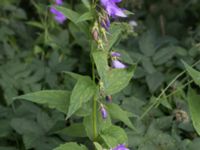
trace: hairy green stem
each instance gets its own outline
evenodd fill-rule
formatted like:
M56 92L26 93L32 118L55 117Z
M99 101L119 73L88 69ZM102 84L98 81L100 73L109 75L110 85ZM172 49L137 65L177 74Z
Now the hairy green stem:
M93 140L94 138L94 141L97 136L97 117L96 119L97 113L97 103L96 92L93 98L93 120L92 118L93 122ZM92 61L92 78L95 85L95 65L93 59Z

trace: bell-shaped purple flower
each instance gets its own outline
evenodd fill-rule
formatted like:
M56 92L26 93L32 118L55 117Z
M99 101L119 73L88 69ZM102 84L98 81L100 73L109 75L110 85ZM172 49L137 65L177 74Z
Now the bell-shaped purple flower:
M101 109L100 107L101 114L103 119L106 119L108 115L106 110L104 106L103 105L102 103L101 105Z
M56 5L62 5L63 4L63 0L55 0Z
M108 14L110 16L114 18L119 17L126 17L128 16L124 13L123 9L120 8L115 4L120 2L123 0L100 0L101 5L102 5Z
M52 6L50 9L50 11L53 15L54 13L54 18L57 22L61 24L64 23L64 22L67 18L68 17L64 17L66 16L61 12L56 9Z
M126 147L124 144L121 144L116 147L110 150L130 150L127 148Z
M120 53L116 52L111 52L111 56L114 57L120 57L122 55Z
M112 60L112 68L122 69L127 68L127 66L118 60L116 59L114 60Z

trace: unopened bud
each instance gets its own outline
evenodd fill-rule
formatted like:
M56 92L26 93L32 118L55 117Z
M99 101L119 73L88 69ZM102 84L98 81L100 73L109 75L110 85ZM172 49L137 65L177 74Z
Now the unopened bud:
M99 40L99 35L97 30L95 30L92 32L93 38L96 42Z

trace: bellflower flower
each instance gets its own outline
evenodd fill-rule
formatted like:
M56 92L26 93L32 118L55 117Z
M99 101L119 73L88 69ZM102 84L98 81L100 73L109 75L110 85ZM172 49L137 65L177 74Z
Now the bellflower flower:
M121 144L116 147L110 150L128 150L130 149L126 148L124 144Z
M62 5L63 4L63 0L55 0L55 5L54 5L50 7L50 11L53 15L54 13L54 18L57 22L61 24L64 23L64 22L67 18L68 17L64 17L66 16L61 12L57 10L54 6L57 5Z
M55 0L56 5L62 5L63 4L63 0Z
M50 9L50 12L55 15L54 18L57 22L61 24L64 23L65 20L67 19L63 13L57 10L52 6Z
M122 1L123 0L100 0L101 5L102 5L108 14L110 16L114 18L119 17L126 17L128 16L124 13L123 9L119 8L116 3L118 3Z
M108 115L106 110L103 105L102 103L101 105L101 110L100 108L101 114L103 119L106 119Z
M111 52L112 60L112 65L111 63L112 68L123 69L128 67L116 58L121 56L121 54L117 52Z

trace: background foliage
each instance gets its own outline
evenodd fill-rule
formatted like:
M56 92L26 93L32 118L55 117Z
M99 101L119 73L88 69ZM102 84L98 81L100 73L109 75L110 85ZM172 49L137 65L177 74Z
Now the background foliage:
M124 122L116 121L115 123L123 127L126 131L128 135L130 149L147 150L197 150L200 145L200 139L192 124L191 117L196 118L188 111L196 104L194 99L198 99L198 92L193 92L199 90L198 84L199 72L195 78L189 69L189 72L193 79L183 72L185 68L182 61L190 65L195 64L195 69L200 71L200 64L198 63L200 56L200 2L197 0L131 0L125 1L120 5L136 14L123 21L128 21L137 20L138 26L133 28L138 35L132 34L132 29L128 25L126 30L122 32L121 41L115 50L123 53L123 60L128 63L132 64L138 62L137 70L130 84L121 93L113 95L113 101L134 114L131 119L138 132L128 129ZM45 106L40 106L31 102L17 100L13 102L13 97L27 93L41 90L42 89L58 89L62 93L63 89L72 90L75 81L67 75L62 73L64 71L71 71L86 75L90 75L91 69L88 53L89 49L88 40L84 38L86 33L82 32L70 22L61 26L55 23L48 11L49 1L45 0L1 0L0 3L0 76L0 150L30 149L41 150L50 150L67 141L76 141L90 147L90 143L82 126L78 117L66 121L64 115L53 109L49 109ZM66 5L73 8L79 12L83 12L87 8L79 1L70 0ZM169 87L165 90L167 86L179 73L182 73ZM84 115L84 110L80 110L80 114ZM189 104L187 99L192 99ZM81 135L78 139L76 135Z

